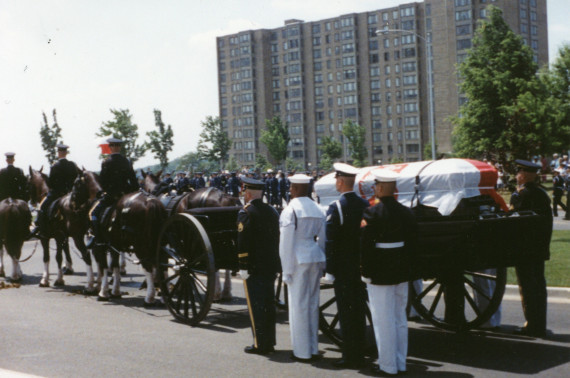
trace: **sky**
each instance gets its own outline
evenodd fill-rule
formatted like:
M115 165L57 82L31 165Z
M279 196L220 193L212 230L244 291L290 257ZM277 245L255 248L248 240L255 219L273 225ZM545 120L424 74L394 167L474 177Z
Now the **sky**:
M49 125L53 124L52 109L56 108L58 123L62 129L63 141L70 146L69 159L90 170L99 171L100 165L97 133L102 123L113 119L110 109L129 109L139 130L139 144L146 138L146 132L155 129L153 109L161 109L163 123L172 125L175 145L168 158L173 159L196 149L201 129L200 122L219 113L217 84L216 37L246 30L280 28L290 18L313 21L348 13L375 10L411 2L407 0L100 0L0 0L0 153L11 151L16 153L16 165L27 171L28 166L47 169L48 163L41 145L39 131L43 123L42 112L47 113ZM549 58L552 63L561 44L570 41L570 24L566 21L570 10L570 0L548 0L548 22ZM140 167L159 163L148 151L134 166Z

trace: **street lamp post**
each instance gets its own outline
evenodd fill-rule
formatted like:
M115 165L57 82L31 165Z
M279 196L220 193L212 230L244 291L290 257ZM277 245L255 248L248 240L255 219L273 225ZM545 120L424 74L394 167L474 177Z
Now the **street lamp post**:
M431 38L426 38L414 32L409 30L399 29L385 29L381 30L377 30L376 33L378 35L393 32L400 32L412 34L421 39L426 43L426 56L428 72L428 87L429 119L429 123L431 144L432 160L436 159L435 139L434 112L433 89L433 85L432 78L433 74L430 54L431 48Z

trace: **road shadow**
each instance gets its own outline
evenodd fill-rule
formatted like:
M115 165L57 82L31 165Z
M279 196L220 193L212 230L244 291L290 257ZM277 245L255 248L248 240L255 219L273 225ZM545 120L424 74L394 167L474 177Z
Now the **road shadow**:
M518 374L536 374L554 367L568 363L570 359L570 348L563 346L549 344L547 340L534 339L505 333L483 332L455 333L443 331L431 327L409 328L409 358L433 361L449 364L454 364L499 372ZM564 339L569 335L560 335L560 338Z

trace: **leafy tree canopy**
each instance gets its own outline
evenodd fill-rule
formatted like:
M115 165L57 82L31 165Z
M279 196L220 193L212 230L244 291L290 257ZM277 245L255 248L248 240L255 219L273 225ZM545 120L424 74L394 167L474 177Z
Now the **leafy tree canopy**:
M362 126L349 119L344 122L342 131L348 142L348 148L350 156L353 158L353 165L357 167L362 167L366 165L366 158L368 153L365 144L365 137L366 129Z
M124 141L121 151L123 155L130 159L134 163L145 154L147 147L145 143L141 144L142 145L137 144L138 134L138 126L132 122L132 115L130 114L128 109L110 109L115 119L106 122L100 127L99 132L95 134L99 137L105 137L110 136L121 139Z
M288 124L283 122L279 116L275 116L272 120L266 120L266 130L263 130L261 134L260 141L266 145L269 153L276 163L276 165L281 165L279 164L287 158L287 149L290 139L288 127Z
M212 161L218 161L221 169L224 167L224 162L228 161L228 156L232 141L224 130L219 117L207 116L205 121L201 121L202 130L198 145L198 153L201 158Z
M56 109L53 109L52 113L54 121L53 126L49 126L46 114L43 111L42 114L44 123L40 130L40 135L41 139L42 147L46 153L45 155L48 160L49 164L52 165L57 161L57 157L56 146L58 143L58 139L61 143L61 129L58 124L57 119Z
M160 110L154 109L155 123L155 127L159 130L154 130L146 133L149 138L149 142L147 143L147 147L154 155L155 159L159 160L161 168L164 169L168 166L168 152L172 151L172 146L174 145L173 138L173 131L169 124L166 128L163 122Z

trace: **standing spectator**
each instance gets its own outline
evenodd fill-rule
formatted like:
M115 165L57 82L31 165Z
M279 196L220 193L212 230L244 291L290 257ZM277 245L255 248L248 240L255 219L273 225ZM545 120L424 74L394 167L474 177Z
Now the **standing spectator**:
M367 283L371 314L378 351L378 365L373 368L374 373L386 375L395 375L406 370L406 363L408 336L406 313L410 260L417 242L417 223L411 210L398 202L394 197L397 174L389 169L379 169L374 171L375 181L374 192L381 202L364 211L365 226L362 237L362 280Z
M176 187L178 194L182 194L182 193L192 191L191 182L186 176L186 172L182 171L178 173L180 177L177 183Z
M282 171L279 171L278 176L278 193L279 191L278 199L278 205L281 209L283 206L283 202L284 200L287 205L287 194L288 188L287 179L284 175Z
M254 344L243 349L246 353L263 355L273 352L276 341L276 315L274 285L277 273L281 270L279 256L279 215L276 210L261 200L263 182L250 178L244 178L244 199L245 205L238 215L238 236L237 241L240 275L244 283L254 340Z
M563 203L562 203L561 199L564 193L565 181L560 175L560 172L555 170L553 173L553 203L552 207L553 211L553 214L556 218L558 215L558 204L567 213L567 206Z
M293 199L283 211L280 217L280 240L279 251L283 273L283 281L288 285L289 317L291 339L293 350L292 359L301 362L308 362L318 358L319 290L320 279L325 267L325 255L324 251L325 233L325 216L317 204L307 198L308 186L311 178L305 175L299 174L291 177L291 195Z
M565 215L564 220L570 220L570 211L568 211L568 207L570 206L570 168L569 168L564 171L565 175L565 179L566 199L566 207L567 207Z
M518 186L517 190L518 194L512 202L515 211L526 210L531 210L538 214L541 218L539 234L541 238L541 250L534 254L537 257L515 266L524 315L526 320L526 324L515 332L519 334L536 337L544 337L546 333L547 291L544 270L545 264L544 259L549 259L549 249L553 223L552 213L549 196L536 183L537 174L541 166L525 160L515 160L518 170L516 178Z
M369 205L367 201L358 196L353 190L355 179L358 169L343 163L335 163L334 168L336 172L336 190L341 194L339 199L330 204L326 217L326 249L327 265L326 269L329 280L333 282L338 311L343 342L342 349L342 358L332 364L338 368L360 368L364 362L365 326L365 299L363 287L360 277L360 252L358 247L360 243L360 227L364 209Z

